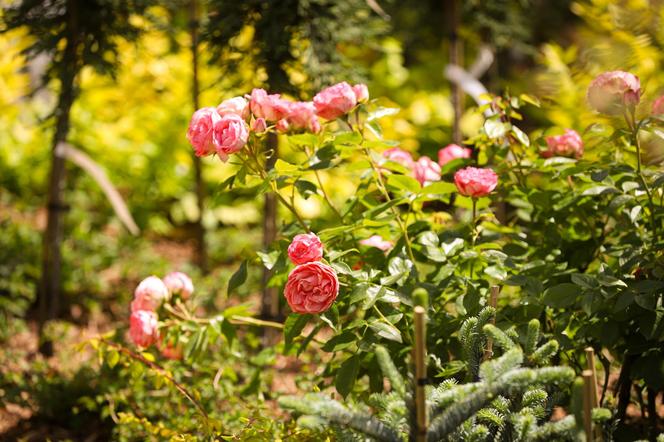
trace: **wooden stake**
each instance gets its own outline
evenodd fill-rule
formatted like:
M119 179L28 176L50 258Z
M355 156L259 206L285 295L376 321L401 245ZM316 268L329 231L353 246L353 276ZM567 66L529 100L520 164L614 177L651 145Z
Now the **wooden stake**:
M592 385L593 379L593 373L589 370L583 370L582 375L584 386L583 402L584 424L584 429L587 442L593 442L594 438L592 432L593 428L592 421L592 412L593 404L596 400L596 394L593 400L593 389Z
M414 310L415 340L414 352L415 366L415 389L416 427L416 442L426 442L428 422L427 424L427 416L425 392L425 387L427 379L426 366L425 360L426 356L426 321L424 308L417 305Z
M595 364L595 355L593 347L587 347L585 350L587 361L587 370L592 371L592 376L593 398L594 398L593 405L593 409L599 407L599 401L597 387L597 376Z
M489 305L495 309L497 306L497 300L500 290L500 286L491 286L490 290ZM491 359L493 352L492 347L493 349L493 340L490 336L487 339L487 345L483 357L484 361ZM495 325L495 315L491 318L491 323Z

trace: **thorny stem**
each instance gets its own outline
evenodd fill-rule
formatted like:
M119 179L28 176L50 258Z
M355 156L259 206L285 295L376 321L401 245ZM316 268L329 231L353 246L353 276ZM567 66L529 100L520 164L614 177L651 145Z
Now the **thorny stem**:
M254 168L250 167L249 163L240 155L241 159L246 166L255 173L258 173L262 179L268 182L272 191L283 205L293 214L299 223L307 233L311 232L308 226L301 217L293 205L290 204L280 193L277 188L274 180L268 178L268 176L264 169L260 167L260 163L255 153L250 147L247 151L258 167Z
M132 351L131 350L113 342L103 338L99 339L99 341L104 344L115 349L119 352L123 353L131 358L140 362L146 365L157 372L170 382L181 394L191 402L204 418L207 423L209 420L207 413L203 407L185 387L178 382L163 368L154 362L150 361L141 355Z

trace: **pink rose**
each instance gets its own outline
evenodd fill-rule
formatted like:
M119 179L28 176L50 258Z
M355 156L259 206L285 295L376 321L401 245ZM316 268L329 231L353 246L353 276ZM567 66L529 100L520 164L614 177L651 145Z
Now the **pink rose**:
M366 84L357 84L352 87L354 94L355 92L356 101L359 103L363 103L368 101L369 99L369 92L367 87Z
M639 78L630 73L622 71L611 71L600 74L592 81L587 92L587 98L591 107L597 111L609 115L619 115L623 113L625 107L633 107L639 103L641 91Z
M307 130L315 133L320 130L320 124L318 121L316 114L316 109L313 102L293 102L288 104L288 112L285 118L289 124L289 129L300 130Z
M472 153L471 149L462 147L455 144L451 144L439 150L438 155L438 163L441 167L450 162L456 159L465 159L470 158Z
M213 141L213 129L215 125L221 118L214 107L205 107L196 111L191 118L187 133L187 138L194 149L197 157L212 155L215 151Z
M387 251L391 249L394 245L392 241L385 240L379 235L374 235L370 237L359 241L359 244L371 247L375 247L383 251Z
M288 121L284 118L285 119L281 119L276 123L275 127L278 132L282 133L286 133L290 130L290 125Z
M424 156L418 159L414 166L413 175L420 183L423 187L427 183L441 180L441 169L440 165L435 162L428 157Z
M543 158L549 158L553 156L558 156L580 158L584 152L582 139L576 131L570 129L566 129L564 135L548 136L545 138L548 146L548 150L540 153Z
M653 102L652 110L652 114L656 115L660 115L664 114L664 96L662 96L658 98Z
M315 314L324 312L330 307L337 297L339 289L339 284L336 273L333 268L320 262L309 262L298 266L290 272L285 288L284 294L289 305L294 313L310 313Z
M261 133L265 132L267 128L267 124L264 118L258 118L253 121L251 126L251 130L257 133Z
M324 89L314 96L313 100L316 110L317 115L328 120L333 120L345 114L355 107L357 100L354 90L347 82L342 82Z
M227 161L229 155L242 149L248 140L249 130L245 121L240 117L234 114L228 114L223 117L215 124L213 132L213 142L216 148L216 152L222 161Z
M488 168L483 168L467 167L456 172L454 178L455 184L460 194L475 198L485 196L492 192L497 185L498 178L494 171Z
M409 169L413 169L415 162L412 157L410 153L397 147L394 147L383 152L383 157L390 161L400 164Z
M129 332L131 340L138 346L144 348L148 347L157 341L159 335L158 332L158 320L157 315L152 311L142 310L138 310L131 313L130 320L130 327Z
M164 301L168 300L170 296L168 289L162 280L155 276L149 276L139 283L134 292L134 299L131 304L131 311L145 310L154 311L158 309Z
M216 109L218 113L222 117L229 114L233 114L241 117L246 120L249 115L249 103L244 97L238 96L225 100L219 104Z
M287 111L288 102L280 98L279 94L268 95L266 91L262 89L253 89L250 98L250 109L256 118L263 118L267 121L274 122L282 118L286 115Z
M323 246L317 235L313 233L307 233L305 234L299 234L294 237L288 248L288 255L292 262L297 265L313 261L319 261L323 255Z
M188 299L193 294L194 290L193 282L189 276L181 272L171 272L163 278L163 282L168 289L171 295L179 295L183 299Z

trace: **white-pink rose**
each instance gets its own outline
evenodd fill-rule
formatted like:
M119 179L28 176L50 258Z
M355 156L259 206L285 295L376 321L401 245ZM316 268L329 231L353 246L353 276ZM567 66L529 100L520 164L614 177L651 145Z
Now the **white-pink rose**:
M549 149L540 153L543 158L548 158L556 156L579 158L583 155L584 149L583 142L579 134L575 131L571 129L566 129L564 135L548 136L545 139Z
M498 178L495 172L488 168L483 168L467 167L456 172L454 178L455 184L460 194L470 197L476 198L485 196L491 193L497 185Z
M134 299L131 304L131 311L145 310L154 311L158 309L170 296L169 290L161 279L155 276L149 276L140 282L136 288L134 294Z
M413 173L414 178L418 181L424 186L425 184L441 180L441 169L440 165L432 160L428 156L423 156L418 159L414 166Z
M245 120L234 114L228 114L223 117L215 124L213 132L213 142L216 148L216 152L222 161L227 161L229 155L233 153L237 152L243 148L247 142L249 134L249 130Z
M196 156L201 157L211 155L215 153L215 148L213 142L213 130L215 125L221 118L214 107L205 107L197 110L192 116L187 132L187 138L194 149Z
M321 261L323 254L323 246L318 236L313 233L307 233L305 234L299 234L294 237L288 248L288 255L292 262L297 265L313 261Z
M267 121L271 122L275 122L281 119L287 114L288 102L280 98L280 94L268 94L265 90L256 88L258 89L253 89L250 98L250 107L251 111L256 118L263 118Z
M641 91L640 82L637 76L630 73L622 71L611 71L600 74L592 81L587 92L587 98L591 107L597 111L609 115L622 115L626 108L633 107L639 103Z
M472 153L471 149L462 147L455 144L451 144L439 150L438 155L438 163L441 167L450 162L457 159L466 159L470 158Z
M390 161L400 164L410 170L412 170L415 164L411 154L404 150L397 147L394 147L383 152L383 157Z
M288 110L285 118L289 125L288 129L293 130L305 130L316 133L320 130L320 124L316 115L316 109L313 102L290 102L287 108Z
M179 295L182 299L186 299L190 298L194 291L193 283L190 277L186 274L182 272L171 272L163 278L163 283L168 289L171 295Z
M357 84L352 87L355 94L356 99L357 103L363 103L368 101L369 99L369 93L368 88L365 84L359 83L361 84Z
M342 82L326 88L322 90L314 96L313 101L316 109L316 113L321 117L328 120L333 120L347 113L357 105L357 99L354 90L347 82Z
M158 331L158 318L155 312L144 310L138 310L131 313L129 335L134 344L140 347L145 348L156 342L159 336Z
M336 273L333 268L320 262L315 261L299 265L291 271L288 277L284 292L285 297L293 312L305 314L317 314L328 310L337 297L339 289L339 284Z
M387 240L383 239L380 235L374 235L370 237L359 241L360 244L365 246L378 248L383 251L389 251L394 245L392 241Z
M241 117L246 120L249 115L249 103L244 97L238 96L225 100L219 104L216 109L220 116L224 116L229 114L233 114Z

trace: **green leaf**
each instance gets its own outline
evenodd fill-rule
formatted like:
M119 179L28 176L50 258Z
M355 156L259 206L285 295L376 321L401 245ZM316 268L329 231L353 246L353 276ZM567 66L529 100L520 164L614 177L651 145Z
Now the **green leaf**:
M580 292L580 291L577 285L570 283L563 283L551 287L546 290L544 294L544 303L550 306L560 308L572 305L575 301Z
M343 350L353 345L357 341L357 336L351 331L347 330L340 334L335 336L328 340L322 348L323 351L330 352L335 352Z
M106 357L106 361L108 365L111 369L117 364L120 358L119 352L117 350L113 349L108 352L108 353Z
M301 315L303 314L291 313L286 319L283 330L286 349L286 352L292 344L293 339L301 334L302 331L306 325L312 317L312 315L308 314Z
M344 398L351 392L357 378L358 372L359 372L360 360L358 356L354 355L345 361L338 370L335 379L335 387L339 394Z
M487 119L484 124L484 129L488 137L492 139L502 138L507 132L509 125L498 120L494 119Z
M299 172L300 170L298 166L289 163L281 159L277 159L274 168L279 174L291 174L295 172Z
M452 194L457 191L455 184L442 181L438 181L429 184L422 188L421 192L422 194L445 195Z
M367 117L367 121L372 121L383 117L397 114L401 110L398 108L377 107L377 109L369 113Z
M386 185L387 185L388 189L397 191L404 190L413 193L419 192L421 187L419 182L411 176L393 174L388 177Z
M528 103L537 107L540 107L540 100L535 97L531 95L525 94L520 94L519 97L522 101Z
M228 288L227 293L231 294L240 286L246 281L247 277L247 262L243 261L238 269L231 277L228 284Z
M609 186L595 186L585 190L582 194L584 196L591 196L603 194L614 193L619 193L619 192L616 188Z
M584 274L580 274L572 274L571 281L575 284L585 289L592 289L598 287L598 283L596 279L592 276Z
M311 182L306 180L298 179L294 184L299 194L306 200L312 195L316 195L318 190L315 184Z
M512 134L516 137L519 142L525 146L530 146L530 141L527 135L521 130L517 127L516 126L512 126L511 130Z
M400 343L404 342L402 340L401 332L394 326L383 321L376 321L369 324L370 328L379 336L385 339Z
M263 264L266 269L271 270L276 263L280 255L279 251L273 251L269 253L265 253L257 250L256 254L260 257Z

